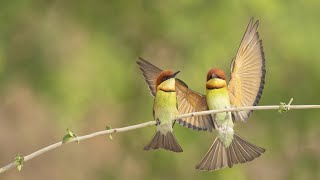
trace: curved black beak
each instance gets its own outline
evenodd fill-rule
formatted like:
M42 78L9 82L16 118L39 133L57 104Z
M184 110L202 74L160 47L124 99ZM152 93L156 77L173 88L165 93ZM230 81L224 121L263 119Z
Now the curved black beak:
M169 77L173 78L179 73L181 72L179 71L176 72L172 75Z

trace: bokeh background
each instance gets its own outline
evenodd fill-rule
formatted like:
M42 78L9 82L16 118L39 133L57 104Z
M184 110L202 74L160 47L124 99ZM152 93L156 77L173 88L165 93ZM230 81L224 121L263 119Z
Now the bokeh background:
M102 1L95 0L91 1L82 0L70 1L13 0L1 1L0 16L0 167L10 163L17 152L26 155L61 139L68 128L81 135L104 129L106 125L120 127L152 120L152 98L135 62L140 55L162 68L169 68L183 71L178 75L195 90L204 93L205 74L210 67L219 67L229 71L229 65L236 52L248 22L252 16L260 20L259 32L263 42L267 67L266 84L260 105L280 104L294 98L293 104L319 104L320 80L320 53L319 49L320 29L320 1L280 1L276 0L214 1L193 0L177 1L116 0ZM65 146L38 157L26 163L21 172L14 169L0 175L0 179L18 180L27 179L91 179L95 180L112 179L251 179L320 179L320 110L293 110L285 114L280 114L276 111L256 111L247 123L237 123L236 131L251 142L266 148L267 152L257 159L249 163L214 172L199 172L194 169L195 164L202 158L214 139L214 134L195 132L177 125L174 132L185 152L179 154L162 151L145 152L141 149L151 139L155 128L151 127L113 135L113 141L104 136Z

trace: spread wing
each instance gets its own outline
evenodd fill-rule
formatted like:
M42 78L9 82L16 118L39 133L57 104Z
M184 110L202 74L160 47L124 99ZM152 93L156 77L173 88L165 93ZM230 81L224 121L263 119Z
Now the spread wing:
M194 112L203 111L208 110L205 96L190 89L188 87L184 82L179 79L176 79L176 88L178 104L178 109L180 114L184 114ZM211 117L211 115L205 115L201 116L197 116L179 119L176 121L180 124L186 127L191 129L200 131L201 130L205 131L206 130L212 131L214 127L213 121Z
M207 110L206 97L203 95L195 92L188 88L188 86L182 81L176 78L176 83L177 101L179 114L191 113L192 112ZM139 61L137 61L140 70L142 71L143 75L152 95L155 96L156 92L156 78L162 70L145 60L139 57ZM206 115L204 116L198 116L185 118L177 120L178 123L186 127L196 130L207 130L211 131L214 126L210 115Z
M148 85L150 91L153 97L156 93L156 80L157 76L163 71L161 69L157 67L145 60L140 57L139 56L139 61L137 61L137 63L139 66L139 68L142 72L145 80Z
M253 18L251 18L236 55L231 64L231 78L229 83L228 88L230 99L231 104L236 107L247 106L253 106L257 105L260 99L264 87L266 70L265 67L265 60L263 50L262 41L259 37L259 34L257 30L259 22L257 20L253 25ZM240 120L245 121L250 115L252 111L246 111L234 112L233 115L236 120Z

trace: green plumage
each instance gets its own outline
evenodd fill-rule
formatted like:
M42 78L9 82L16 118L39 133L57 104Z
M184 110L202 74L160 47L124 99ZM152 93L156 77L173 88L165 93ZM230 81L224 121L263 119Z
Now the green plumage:
M176 92L167 92L160 90L158 90L155 97L153 111L154 109L154 119L158 121L159 121L160 125L157 126L157 130L161 131L162 134L166 134L168 131L172 131L172 127L173 121L178 114L176 94Z
M233 128L234 126L232 118L231 112L224 112L211 115L214 120L216 130L217 128L218 135L209 150L201 161L196 165L196 169L209 171L214 170L220 169L226 167L231 167L235 164L244 163L252 160L260 156L265 150L255 145L250 143L239 136L234 132ZM220 88L215 88L207 89L207 105L210 110L215 110L228 108L231 107L227 87L222 87Z
M175 79L171 78L161 83L160 88L156 92L154 101L153 112L154 118L157 122L157 130L155 134L150 143L145 146L144 150L160 149L164 149L175 152L182 152L182 149L175 138L173 132L173 128L174 120L179 113L177 106L177 98L176 93L173 89L175 86ZM160 89L162 88L169 88L168 90Z
M234 124L233 124L231 112L221 112L223 113L218 113L214 115L213 116L214 122L216 123L216 127L217 127L223 130L224 131L218 131L218 137L223 144L225 148L229 147L233 139L233 135L234 133L233 128ZM216 89L207 89L207 97L206 95L208 107L210 110L221 109L230 108L230 102L228 92L226 87L222 88Z

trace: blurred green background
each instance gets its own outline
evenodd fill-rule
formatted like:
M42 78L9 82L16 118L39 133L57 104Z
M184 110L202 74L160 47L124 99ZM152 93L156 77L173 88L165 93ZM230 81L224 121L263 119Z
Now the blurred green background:
M179 75L192 89L204 93L206 71L213 67L219 67L229 71L229 65L236 52L248 22L252 16L260 20L259 32L263 42L267 67L266 84L260 105L278 104L294 97L294 104L320 104L320 75L319 45L320 33L320 1L280 1L276 0L212 1L181 0L175 1L154 1L130 0L88 1L84 0L70 1L13 0L1 1L0 14L0 167L12 161L16 153L26 155L61 139L65 132L65 128L69 128L81 135L104 129L106 125L120 127L152 120L152 97L135 62L140 55L162 68L169 68L183 71ZM156 128L150 127L113 135L114 141L102 136L75 144L70 144L41 156L26 163L21 172L14 169L0 175L0 179L76 179L80 180L89 179L99 180L108 179L241 179L320 179L320 144L319 140L320 110L293 110L283 115L273 111L256 111L247 123L237 123L236 130L239 134L251 142L267 149L266 153L254 161L215 172L199 172L194 169L195 164L201 159L211 145L215 134L197 132L175 125L175 134L185 152L179 154L162 151L146 152L141 149L151 138Z

